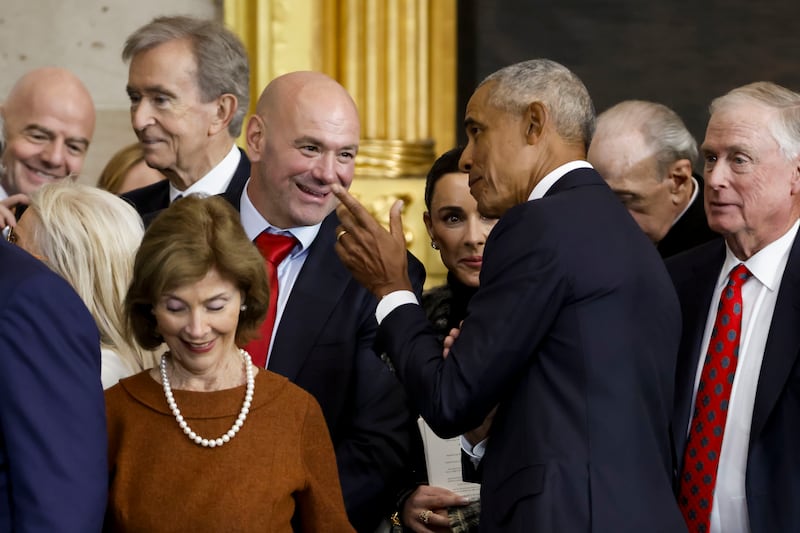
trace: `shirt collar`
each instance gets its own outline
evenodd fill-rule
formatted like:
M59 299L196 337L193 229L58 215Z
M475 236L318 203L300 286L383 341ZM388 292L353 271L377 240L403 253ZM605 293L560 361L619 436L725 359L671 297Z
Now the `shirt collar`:
M771 291L777 291L792 246L800 226L799 218L786 233L743 262L754 277ZM726 256L718 287L726 283L729 272L742 261L736 257L726 243Z
M300 251L305 250L310 246L316 237L321 226L321 223L311 226L302 226L291 228L278 228L269 223L259 212L250 200L247 192L250 179L248 179L241 196L240 201L240 211L242 224L249 239L252 241L265 230L269 230L274 233L285 234L291 234L300 242L301 246L299 250L296 249L292 254L293 256Z
M179 195L184 196L195 193L201 193L209 195L214 195L219 194L225 191L235 172L241 159L241 153L235 144L234 144L228 154L213 168L204 176L185 190L180 191L170 182L169 189L170 202L173 202Z
M567 173L580 168L593 168L591 164L586 161L580 160L576 160L563 164L550 172L536 184L536 185L528 198L529 201L542 198L557 181Z

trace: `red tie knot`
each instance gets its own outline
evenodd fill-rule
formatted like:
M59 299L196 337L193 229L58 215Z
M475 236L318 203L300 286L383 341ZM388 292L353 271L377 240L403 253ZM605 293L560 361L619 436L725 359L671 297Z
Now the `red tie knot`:
M728 285L732 287L739 286L743 285L752 275L752 274L747 268L744 264L740 263L735 267L732 270L729 277Z
M262 256L268 261L274 265L280 264L289 254L298 242L294 236L271 233L265 230L257 236L255 242Z

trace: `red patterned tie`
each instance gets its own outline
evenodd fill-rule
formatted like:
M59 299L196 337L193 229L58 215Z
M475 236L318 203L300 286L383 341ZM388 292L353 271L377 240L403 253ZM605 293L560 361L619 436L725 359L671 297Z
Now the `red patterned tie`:
M269 296L269 306L266 317L260 329L260 337L248 343L245 349L251 354L254 364L262 368L266 367L267 355L277 314L278 286L277 267L289 254L298 242L296 238L290 236L275 234L264 231L256 238L255 243L264 258L269 278L270 291Z
M680 482L679 503L690 532L705 533L709 532L711 512L719 459L728 410L728 405L738 359L742 314L742 302L741 287L752 275L742 263L731 271L727 285L722 292L697 392L690 432L688 436Z

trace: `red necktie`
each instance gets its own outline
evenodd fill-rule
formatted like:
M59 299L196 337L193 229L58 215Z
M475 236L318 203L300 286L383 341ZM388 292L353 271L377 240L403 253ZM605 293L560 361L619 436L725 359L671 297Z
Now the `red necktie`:
M255 243L265 260L269 281L269 306L266 317L260 329L260 337L248 343L245 349L251 354L254 364L262 368L266 366L267 356L277 312L278 290L278 279L277 272L278 266L289 254L298 242L296 238L290 236L275 234L264 231L256 238Z
M731 391L738 359L742 314L742 302L741 287L752 275L742 263L731 271L727 285L722 292L698 387L690 432L688 436L680 482L679 503L690 532L705 533L709 531L712 506L718 466Z

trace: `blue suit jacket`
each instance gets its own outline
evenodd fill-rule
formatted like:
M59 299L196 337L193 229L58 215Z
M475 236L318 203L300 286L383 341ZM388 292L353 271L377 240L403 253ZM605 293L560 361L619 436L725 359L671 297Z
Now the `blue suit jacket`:
M800 233L792 246L780 288L764 352L753 411L745 480L747 504L752 533L800 531L800 508L797 504L800 488ZM676 394L673 427L676 455L676 473L681 471L701 343L715 285L725 258L725 241L717 240L671 258L666 262L680 299L683 316L683 329L676 376Z
M165 209L170 206L169 193L169 180L162 180L153 184L124 193L121 197L131 203L140 215L147 226L161 210ZM239 148L241 156L240 161L228 186L226 191L241 190L250 176L250 163L245 151Z
M0 531L53 533L58 532L87 533L101 531L106 502L108 481L107 441L103 392L100 377L99 333L86 307L68 284L39 261L13 245L0 240L0 406Z
M481 532L681 532L686 528L671 489L672 462L669 429L680 322L677 298L660 256L595 170L579 169L564 175L543 198L514 207L501 217L486 243L480 287L470 302L461 332L446 360L421 307L401 305L382 322L379 332L410 396L434 430L445 438L478 426L494 406L498 405L483 462Z
M358 531L373 533L380 519L390 514L396 493L411 480L411 438L417 429L403 389L395 376L376 354L375 337L377 326L374 314L377 300L354 279L335 253L335 229L339 222L334 211L323 221L293 288L277 328L268 368L286 377L313 395L321 406L335 449L344 499L350 521ZM413 256L409 256L411 278L419 295L424 281L424 268ZM224 195L238 211L244 183L238 190L230 188Z

